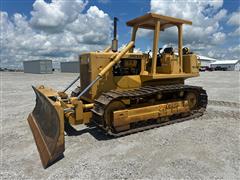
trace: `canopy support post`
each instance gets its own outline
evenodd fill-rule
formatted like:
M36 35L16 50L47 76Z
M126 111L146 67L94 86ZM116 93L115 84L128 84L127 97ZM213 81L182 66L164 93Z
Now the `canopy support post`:
M153 49L152 64L152 69L151 73L152 75L156 74L157 59L158 47L159 38L160 30L160 20L157 20L155 23L154 39L153 40Z

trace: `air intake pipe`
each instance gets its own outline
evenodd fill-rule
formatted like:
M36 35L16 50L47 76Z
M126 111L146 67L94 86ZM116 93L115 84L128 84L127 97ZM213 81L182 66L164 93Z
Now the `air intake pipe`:
M117 24L118 18L114 17L114 28L113 35L112 46L112 50L113 52L117 52L118 51L118 47L117 32Z

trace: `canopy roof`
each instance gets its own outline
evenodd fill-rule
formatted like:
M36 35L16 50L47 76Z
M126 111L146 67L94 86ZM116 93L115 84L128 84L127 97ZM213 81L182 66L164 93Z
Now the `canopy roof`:
M160 30L163 30L170 27L177 25L183 24L187 24L192 25L192 22L190 21L177 18L166 16L161 15L159 14L153 13L149 13L142 16L136 18L127 22L127 25L130 26L137 26L140 28L149 29L154 30L155 28L155 22L156 20L160 20Z

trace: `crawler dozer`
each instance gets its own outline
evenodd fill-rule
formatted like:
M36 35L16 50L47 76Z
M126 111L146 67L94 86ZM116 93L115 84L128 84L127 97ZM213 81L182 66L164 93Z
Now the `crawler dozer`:
M129 134L201 116L205 111L207 104L207 96L206 92L202 87L186 85L184 83L185 79L199 76L199 68L200 64L196 55L187 48L182 48L182 29L184 24L191 25L191 21L161 15L153 13L149 13L126 22L128 26L132 27L131 41L120 51L118 51L116 27L118 19L114 18L114 38L111 46L103 51L84 53L79 56L80 67L80 75L75 79L63 91L57 91L43 86L33 87L36 94L36 105L33 111L29 116L28 119L41 159L44 169L62 156L65 148L64 143L64 131L67 131L68 126L82 124L91 124L102 129L106 133L115 137ZM153 30L153 40L152 53L134 53L136 35L139 28ZM158 48L160 32L173 26L177 27L178 33L178 48L176 53L172 47L167 47L163 49ZM67 90L80 79L80 85L71 94L67 94Z

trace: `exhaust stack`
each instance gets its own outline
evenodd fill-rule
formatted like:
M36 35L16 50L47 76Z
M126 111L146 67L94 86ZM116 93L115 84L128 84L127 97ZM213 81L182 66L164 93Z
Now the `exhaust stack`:
M117 32L117 24L118 18L116 17L114 17L114 30L113 35L112 46L112 50L113 52L117 52L118 51L118 47Z

